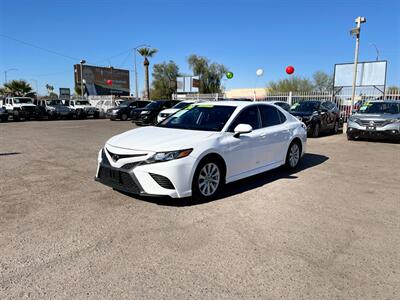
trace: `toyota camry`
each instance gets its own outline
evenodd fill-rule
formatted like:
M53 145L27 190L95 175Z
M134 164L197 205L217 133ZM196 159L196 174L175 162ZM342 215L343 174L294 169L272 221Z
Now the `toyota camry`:
M205 199L215 197L225 184L284 165L291 169L296 168L306 148L307 134L305 125L280 107L265 103L237 101L221 101L219 102L204 102L191 105L177 112L155 126L137 128L112 137L99 152L96 180L119 191L135 194L155 196L163 195L178 198L193 196Z

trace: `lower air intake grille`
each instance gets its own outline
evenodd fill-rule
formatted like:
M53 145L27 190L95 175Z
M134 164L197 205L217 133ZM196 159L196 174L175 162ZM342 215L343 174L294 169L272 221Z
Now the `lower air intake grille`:
M112 187L118 189L124 190L131 193L138 194L140 193L140 188L133 179L131 174L104 166L101 166L98 175L99 180L104 184Z
M166 189L175 189L171 181L166 177L161 175L150 173L150 176L162 187Z

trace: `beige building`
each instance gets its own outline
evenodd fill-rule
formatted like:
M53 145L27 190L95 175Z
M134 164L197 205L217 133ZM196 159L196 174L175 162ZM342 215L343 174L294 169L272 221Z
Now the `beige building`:
M246 98L255 99L253 98L260 99L264 99L266 96L266 88L237 88L239 89L234 89L226 90L225 93L225 97L228 98Z

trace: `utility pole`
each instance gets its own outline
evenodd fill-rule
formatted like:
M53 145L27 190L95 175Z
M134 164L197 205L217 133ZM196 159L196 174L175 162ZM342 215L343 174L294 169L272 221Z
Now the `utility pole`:
M5 81L6 84L7 82L7 73L10 71L17 71L17 69L13 68L9 69L8 69L4 71Z
M358 59L359 51L359 42L360 38L361 24L366 22L366 18L360 16L355 19L356 27L350 30L351 35L356 37L356 45L355 49L354 66L353 80L352 89L352 104L351 109L352 111L354 107L355 97L356 86L357 74Z
M85 60L81 60L80 63L80 80L81 86L80 84L81 88L81 97L83 100L84 95L83 84L83 64L87 63L86 62Z

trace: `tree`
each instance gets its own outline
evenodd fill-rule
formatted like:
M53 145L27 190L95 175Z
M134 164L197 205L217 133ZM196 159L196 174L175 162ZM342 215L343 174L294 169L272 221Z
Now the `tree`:
M314 87L314 91L319 92L331 92L333 87L333 77L324 72L320 71L318 71L313 74Z
M51 94L54 90L54 86L47 84L45 85L47 86L45 86L49 94Z
M159 64L155 64L153 67L152 78L153 76L151 94L154 99L170 99L175 90L176 83L176 79L179 75L179 68L173 60L168 62L164 62Z
M31 92L32 88L28 82L24 80L13 80L9 82L4 84L3 91L4 94L9 94L12 96L23 96L27 93Z
M211 63L209 59L205 57L199 56L193 54L189 56L188 61L189 66L195 75L200 77L200 84L199 93L219 93L222 91L221 86L221 81L224 75L228 70L224 65L216 63L215 62Z
M308 79L295 76L288 79L282 79L275 82L271 81L268 86L268 91L271 92L310 92L313 90L313 86L312 82Z
M146 99L150 99L150 94L149 75L149 70L148 70L150 63L148 59L148 58L152 57L156 54L158 50L153 48L144 47L137 50L139 54L143 57L144 57L144 62L143 62L145 74L145 97Z

